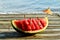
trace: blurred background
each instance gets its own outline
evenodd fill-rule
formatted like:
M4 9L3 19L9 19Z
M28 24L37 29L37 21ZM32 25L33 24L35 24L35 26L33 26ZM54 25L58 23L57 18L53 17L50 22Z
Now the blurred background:
M47 8L50 7L53 12L60 12L60 0L0 0L0 12L5 12L3 13L12 12L43 12L41 11Z

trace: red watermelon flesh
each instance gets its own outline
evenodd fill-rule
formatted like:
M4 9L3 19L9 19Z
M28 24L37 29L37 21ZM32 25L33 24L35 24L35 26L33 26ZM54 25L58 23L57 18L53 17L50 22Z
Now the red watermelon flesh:
M40 28L35 19L32 19L32 21L35 26L35 30L39 30Z
M28 19L29 25L30 25L32 30L35 30L36 29L34 24L32 20L33 19Z
M18 20L13 23L16 24L17 28L21 28L22 30L22 24L20 20Z
M24 20L20 21L22 20L17 20L15 23L17 27L25 31L36 30L42 29L46 24L45 25L45 20L43 19L37 20L39 19L34 19L30 20ZM30 21L30 22L29 23L29 21ZM39 21L40 21L40 22L39 23ZM43 25L42 26L42 24L43 24Z
M42 18L39 19L41 23L43 26L43 27L46 26L46 20Z
M40 21L41 20L36 19L36 21L40 28L41 30L43 27L43 26Z
M23 23L25 27L25 28L26 31L30 31L31 29L31 25L29 25L29 23L27 19L23 22Z
M25 32L32 33L38 32L43 30L47 27L48 23L46 19L42 18L37 19L39 18L31 18L33 19L29 19L17 20L13 20L12 23L15 28L20 30L21 32L21 30Z

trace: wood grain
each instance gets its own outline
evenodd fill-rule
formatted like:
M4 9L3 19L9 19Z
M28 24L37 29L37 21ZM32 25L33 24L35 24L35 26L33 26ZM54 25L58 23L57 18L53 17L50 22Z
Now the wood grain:
M46 15L46 14L0 14L0 39L11 40L20 40L18 39L23 40L42 40L47 39L45 40L52 39L50 40L54 39L52 40L60 39L60 17L59 16L55 14L51 15L48 15L49 23L48 27L47 28L44 32L38 33L35 35L29 35L18 33L12 28L11 24L11 20L18 19L24 19L24 15L25 15L26 18L30 18L29 17L33 18L40 17L38 18L43 17L47 16Z

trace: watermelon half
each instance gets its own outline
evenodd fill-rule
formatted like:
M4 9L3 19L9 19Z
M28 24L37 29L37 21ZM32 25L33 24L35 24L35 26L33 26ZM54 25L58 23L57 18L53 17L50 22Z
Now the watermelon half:
M12 20L11 22L12 26L17 32L30 33L31 34L32 33L36 33L44 31L46 29L48 25L48 18L46 17L44 18L34 18L28 19L16 20Z

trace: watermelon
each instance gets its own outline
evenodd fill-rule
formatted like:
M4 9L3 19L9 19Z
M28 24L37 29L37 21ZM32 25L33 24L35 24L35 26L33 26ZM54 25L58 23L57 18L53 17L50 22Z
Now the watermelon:
M41 32L45 30L47 28L48 24L48 18L46 17L44 18L31 18L19 20L12 20L11 23L13 28L18 32L29 33L29 34Z

